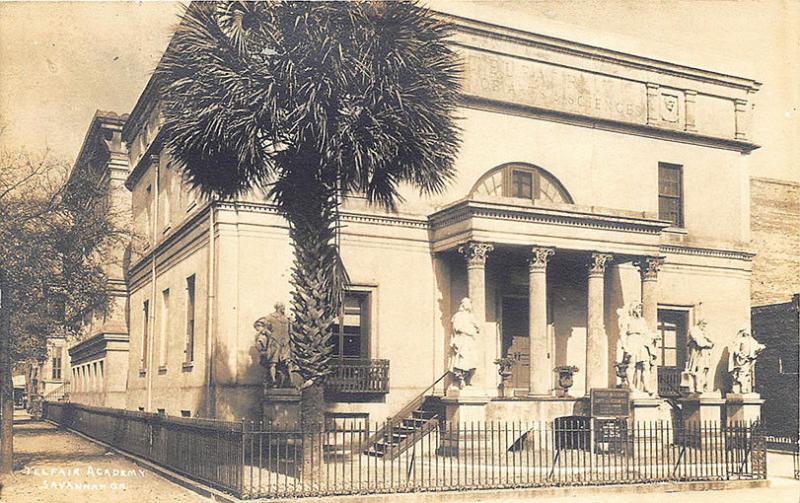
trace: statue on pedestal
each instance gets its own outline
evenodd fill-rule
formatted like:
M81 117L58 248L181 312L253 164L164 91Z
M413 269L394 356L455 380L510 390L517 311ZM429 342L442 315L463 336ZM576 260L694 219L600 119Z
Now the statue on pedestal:
M641 303L631 303L626 313L617 312L622 315L620 319L620 336L617 346L617 374L621 382L627 382L635 392L642 394L655 395L654 377L656 370L657 354L654 336L648 328L643 317L643 308Z
M459 309L452 318L453 336L451 343L452 354L451 363L451 371L457 379L459 389L471 385L471 380L479 363L479 354L477 346L477 338L480 332L480 328L472 312L472 306L469 298L464 298L461 302Z
M689 352L686 370L690 377L690 391L693 393L703 393L708 391L708 375L711 365L711 351L715 344L707 336L705 330L707 326L707 320L701 319L697 324L690 329L688 336L688 346Z
M290 386L290 371L289 366L291 356L289 334L289 320L285 314L285 305L278 301L274 306L275 312L265 317L260 318L253 324L257 332L256 339L256 346L260 354L260 364L268 370L267 385L274 388L284 388Z
M732 380L732 393L748 394L753 392L754 382L754 367L759 354L765 349L764 345L755 340L747 329L740 329L736 339L730 349L729 370Z

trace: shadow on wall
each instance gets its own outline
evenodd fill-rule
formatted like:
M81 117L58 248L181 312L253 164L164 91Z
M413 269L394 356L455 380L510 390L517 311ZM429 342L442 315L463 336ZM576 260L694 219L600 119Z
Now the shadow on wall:
M728 347L724 347L721 353L719 363L718 361L714 376L714 388L720 390L723 396L728 392L731 391L732 381L729 372L728 364L730 357L730 350Z
M623 288L619 265L612 265L609 269L606 275L605 301L606 309L605 311L606 317L604 321L605 325L605 329L608 336L608 352L609 362L613 362L609 365L609 370L611 382L616 383L616 374L614 366L616 362L616 354L617 346L620 336L620 319L617 310L625 307L625 300L623 294Z

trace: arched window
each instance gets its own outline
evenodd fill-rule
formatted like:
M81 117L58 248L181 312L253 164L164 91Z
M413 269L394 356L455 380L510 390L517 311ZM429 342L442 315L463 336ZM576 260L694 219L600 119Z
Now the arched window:
M572 204L575 202L560 182L548 172L534 165L521 163L510 163L502 165L491 170L480 179L473 187L470 195L495 196L517 198L531 200L542 200L551 202Z

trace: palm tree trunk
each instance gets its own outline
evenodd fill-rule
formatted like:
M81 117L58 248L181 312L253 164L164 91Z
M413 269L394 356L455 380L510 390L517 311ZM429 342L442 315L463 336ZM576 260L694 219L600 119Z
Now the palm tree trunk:
M0 270L0 415L2 419L0 423L0 474L10 474L13 469L13 397L11 341L10 324L11 310L10 297L6 288L4 271Z
M301 401L301 426L304 434L303 451L303 480L307 483L317 483L321 472L325 406L324 393L324 381L331 372L330 361L332 357L331 330L337 314L340 285L337 279L338 255L334 242L335 230L334 202L321 184L306 182L303 186L303 193L288 207L287 216L290 222L290 236L294 245L295 259L292 271L292 310L294 317L290 332L293 360L303 381Z

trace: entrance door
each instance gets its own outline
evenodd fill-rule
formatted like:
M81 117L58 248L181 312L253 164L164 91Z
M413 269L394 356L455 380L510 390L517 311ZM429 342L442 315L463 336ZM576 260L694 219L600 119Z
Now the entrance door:
M502 303L502 318L503 356L513 359L513 364L511 369L512 375L511 379L514 390L528 392L530 385L530 341L528 332L529 326L529 312L528 299L524 297L504 297Z

